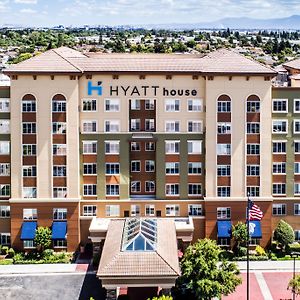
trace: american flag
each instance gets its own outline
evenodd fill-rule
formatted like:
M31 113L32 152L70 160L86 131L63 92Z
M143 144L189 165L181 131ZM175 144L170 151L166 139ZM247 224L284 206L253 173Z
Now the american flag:
M249 221L256 220L260 221L262 219L263 215L263 213L259 207L250 200L249 201Z

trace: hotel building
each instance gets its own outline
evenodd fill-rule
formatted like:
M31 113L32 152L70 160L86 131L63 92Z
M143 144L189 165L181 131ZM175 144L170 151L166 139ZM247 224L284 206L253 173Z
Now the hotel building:
M32 249L35 226L48 226L52 228L53 247L75 251L80 243L100 244L105 238L110 218L118 220L129 217L142 217L160 220L165 218L174 219L178 241L188 242L207 237L218 240L220 245L230 245L230 225L245 220L248 193L264 213L264 218L257 225L251 243L265 246L270 242L273 230L279 220L286 219L294 228L300 239L300 85L297 80L300 67L285 65L286 78L291 74L289 87L272 87L283 78L273 81L278 72L228 50L221 50L205 55L123 54L95 54L85 55L66 47L48 51L11 67L4 72L10 77L10 87L0 87L0 242L21 249Z

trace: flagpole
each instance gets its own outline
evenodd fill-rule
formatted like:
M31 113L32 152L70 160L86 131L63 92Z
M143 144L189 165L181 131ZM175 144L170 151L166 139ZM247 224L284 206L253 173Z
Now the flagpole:
M250 238L249 227L249 213L250 199L250 195L248 192L247 207L247 300L250 300L250 295L249 278L249 242Z

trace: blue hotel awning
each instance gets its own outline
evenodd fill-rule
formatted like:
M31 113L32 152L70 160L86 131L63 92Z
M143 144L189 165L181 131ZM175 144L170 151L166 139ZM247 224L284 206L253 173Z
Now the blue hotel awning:
M221 220L223 221L217 221L217 230L218 238L230 238L231 236L231 229L232 225L231 221L225 220Z
M253 238L262 238L261 222L259 221L249 221L249 229L250 237Z
M66 238L67 228L67 222L65 221L63 222L53 222L52 225L52 239L64 239Z
M37 222L32 222L33 221L29 222L23 222L21 230L21 240L33 240L35 238L35 234L37 226Z

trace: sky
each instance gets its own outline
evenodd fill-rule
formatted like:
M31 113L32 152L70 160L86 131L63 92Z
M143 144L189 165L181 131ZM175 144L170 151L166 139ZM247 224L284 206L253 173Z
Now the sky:
M300 0L192 0L0 0L0 26L6 24L11 24L27 26L52 26L61 24L66 26L73 25L125 25L181 23L198 23L214 21L224 18L231 17L242 17L261 18L261 19L286 17L300 13Z

